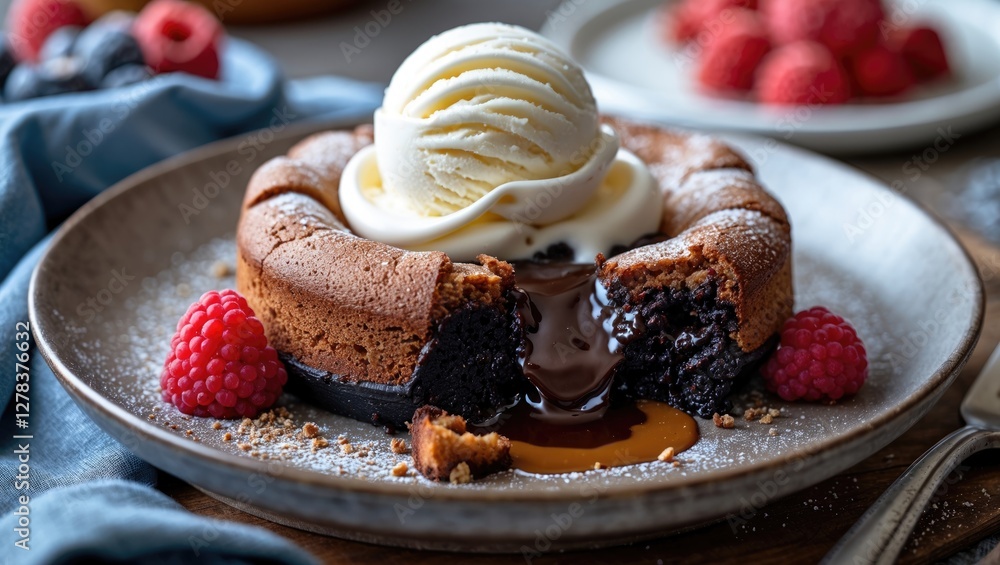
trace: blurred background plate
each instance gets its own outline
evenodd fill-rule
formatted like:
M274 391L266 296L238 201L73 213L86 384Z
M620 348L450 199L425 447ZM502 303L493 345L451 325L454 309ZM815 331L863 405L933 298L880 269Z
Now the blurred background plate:
M762 134L827 153L841 154L883 151L926 145L942 135L939 129L965 132L985 127L1000 118L1000 33L1000 2L988 0L913 0L888 3L887 15L896 11L904 24L930 21L940 30L956 75L953 79L914 90L896 102L859 103L828 107L770 107L744 101L713 98L699 93L693 79L696 58L685 48L667 43L660 36L657 17L664 0L622 0L603 2L568 0L551 13L542 32L565 49L584 66L603 112L641 117L670 124L703 129Z

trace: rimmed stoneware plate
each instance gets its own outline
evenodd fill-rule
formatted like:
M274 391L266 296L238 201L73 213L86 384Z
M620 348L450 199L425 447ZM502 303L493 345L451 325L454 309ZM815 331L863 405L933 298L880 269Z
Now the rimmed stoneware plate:
M612 2L584 2L569 0L549 16L543 33L567 50L586 70L601 108L607 112L629 114L676 125L770 136L827 153L857 153L926 146L945 134L953 136L979 129L1000 118L1000 37L994 32L1000 24L1000 4L990 0L959 0L889 1L890 26L929 21L942 31L956 78L915 89L900 99L826 107L771 108L744 101L713 98L699 93L694 78L698 48L669 45L660 38L656 15L660 5L680 0L616 0Z
M356 540L409 547L479 551L521 551L602 546L656 536L725 516L748 501L758 506L829 477L866 458L908 429L939 397L970 354L979 333L984 294L977 273L963 249L942 225L874 180L826 158L760 139L733 139L755 162L763 181L787 206L794 227L795 275L798 308L822 303L850 317L867 343L871 359L871 378L858 397L836 406L787 404L767 399L783 413L772 426L741 421L730 431L699 420L701 441L681 456L682 466L652 463L563 475L534 475L511 471L465 485L434 484L412 474L392 477L390 469L410 456L392 453L385 430L329 414L288 395L280 401L294 420L289 433L253 444L236 423L186 418L158 399L158 376L175 323L200 292L233 286L234 233L244 188L254 168L311 132L351 124L341 123L254 134L208 146L147 169L102 193L65 223L35 272L30 293L31 322L41 351L70 394L95 422L145 460L248 512L300 528ZM315 422L330 446L312 450L312 440L294 434L305 422ZM353 446L347 455L336 440L342 435ZM737 397L737 408L750 400Z

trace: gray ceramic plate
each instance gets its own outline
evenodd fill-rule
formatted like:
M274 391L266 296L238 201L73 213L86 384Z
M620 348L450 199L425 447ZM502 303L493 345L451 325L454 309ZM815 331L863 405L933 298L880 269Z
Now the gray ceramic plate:
M393 454L383 430L322 412L291 396L281 399L296 423L315 422L331 446L313 451L310 442L290 434L242 450L247 440L233 424L186 418L158 399L158 376L176 320L202 291L234 285L225 268L234 262L233 236L244 186L255 167L320 126L256 134L206 147L143 171L98 196L65 223L35 272L30 293L31 322L41 351L72 396L94 422L149 462L244 510L285 524L352 539L410 547L486 551L519 551L607 545L653 536L754 508L829 477L866 458L908 429L939 397L972 351L981 324L983 293L975 268L949 232L910 202L854 170L808 152L756 139L734 139L757 164L762 179L787 207L793 220L798 307L823 304L850 317L869 346L871 379L857 398L836 406L771 404L784 413L772 426L740 421L736 430L723 430L701 420L702 441L681 456L684 465L643 464L583 473L545 476L508 472L466 485L433 484L416 476L392 477L389 469L409 456ZM342 435L355 449L345 455L335 440Z

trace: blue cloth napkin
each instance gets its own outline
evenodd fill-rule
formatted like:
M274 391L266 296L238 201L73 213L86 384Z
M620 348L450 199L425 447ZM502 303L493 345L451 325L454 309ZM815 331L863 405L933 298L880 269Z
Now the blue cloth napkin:
M127 88L52 97L0 107L0 368L0 441L0 512L6 513L0 526L0 553L7 563L40 563L122 561L153 563L311 563L313 558L284 539L261 529L208 520L187 512L154 489L156 471L97 428L72 402L38 353L32 349L30 365L30 428L17 429L13 401L18 323L27 321L27 291L30 274L48 243L47 234L78 207L115 182L157 161L209 142L267 126L275 116L284 121L370 115L381 99L382 86L327 77L291 83L284 81L275 61L245 42L230 39L225 50L221 80L212 81L181 74L167 75ZM30 551L17 548L19 522L28 524ZM11 437L16 434L32 435L27 454L19 453L25 441ZM208 545L200 545L194 532L209 532ZM20 458L27 458L27 479L19 469ZM29 504L20 504L20 496L29 496Z

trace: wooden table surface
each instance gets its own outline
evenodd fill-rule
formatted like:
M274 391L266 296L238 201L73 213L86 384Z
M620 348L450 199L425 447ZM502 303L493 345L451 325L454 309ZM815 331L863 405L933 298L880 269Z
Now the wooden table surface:
M956 226L961 238L980 265L988 293L986 322L981 340L968 365L940 402L913 428L880 452L836 477L770 505L745 524L735 529L723 522L691 532L641 544L598 551L558 554L534 560L538 563L614 562L621 563L779 562L792 563L816 563L908 465L947 434L963 425L958 412L962 397L1000 338L1000 249ZM1000 452L984 452L965 462L946 482L934 505L924 513L902 555L902 563L927 562L954 554L1000 531ZM516 563L524 560L518 555L457 556L373 546L321 536L270 523L230 508L174 478L165 476L159 487L190 510L203 515L262 526L293 540L328 563L430 564L446 560L480 564ZM963 135L916 179L904 165L923 150L848 161L888 182L903 180L902 190L920 200L938 202L953 189L955 171L976 157L1000 157L1000 129L976 135ZM1000 563L1000 549L992 554L991 562Z

